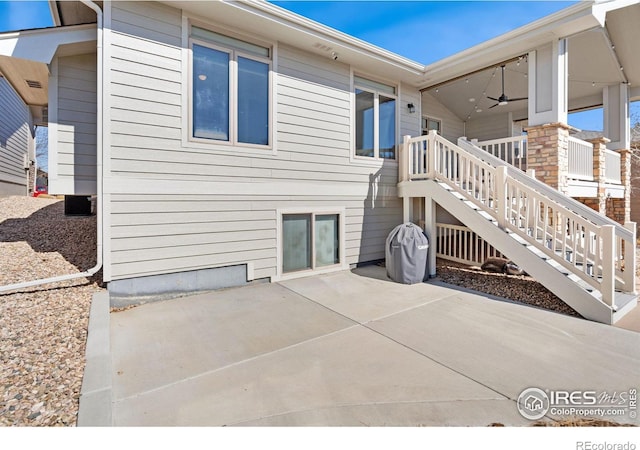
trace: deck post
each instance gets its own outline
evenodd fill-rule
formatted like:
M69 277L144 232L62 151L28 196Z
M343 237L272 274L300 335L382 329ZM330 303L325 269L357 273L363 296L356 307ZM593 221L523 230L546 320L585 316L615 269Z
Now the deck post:
M407 223L410 222L411 214L411 203L412 197L405 196L402 198L403 206L403 223Z
M424 205L425 221L424 230L429 240L428 263L429 277L436 277L436 263L437 241L436 212L436 202L430 197L424 197Z
M635 245L636 241L636 222L625 222L624 227L633 233L633 240L630 242L624 242L624 262L625 266L623 274L624 283L626 287L626 291L632 293L636 293L635 283L636 279L636 270L637 264L635 251L637 250Z
M427 169L428 177L432 179L436 177L436 155L437 151L436 142L437 130L429 130L426 153L427 152L426 159L427 157Z
M508 202L506 182L507 178L507 166L500 166L496 168L496 186L495 193L497 205L497 216L498 224L503 230L506 226L507 220L507 206Z
M602 275L601 290L603 302L615 309L614 299L615 295L615 227L612 225L603 225L601 228L602 244Z
M403 143L400 145L398 162L399 166L399 182L410 181L409 164L409 154L410 146L409 141L411 137L408 134L403 137Z

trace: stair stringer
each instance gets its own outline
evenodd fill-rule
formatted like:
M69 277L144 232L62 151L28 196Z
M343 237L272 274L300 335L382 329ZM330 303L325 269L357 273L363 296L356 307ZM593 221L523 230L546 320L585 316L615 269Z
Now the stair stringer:
M613 324L613 314L611 308L596 298L565 275L528 249L526 245L516 241L511 235L500 228L493 222L482 216L478 212L435 181L430 180L399 183L399 188L402 196L404 190L411 190L403 194L413 197L427 197L433 200L495 248L504 254L534 278L580 314L587 319L608 324ZM420 192L423 194L414 195Z

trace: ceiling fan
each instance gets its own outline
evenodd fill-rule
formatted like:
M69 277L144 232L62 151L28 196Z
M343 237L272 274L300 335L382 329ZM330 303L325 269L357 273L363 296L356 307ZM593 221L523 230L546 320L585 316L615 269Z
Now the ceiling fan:
M515 98L510 98L505 95L504 83L505 69L505 64L501 65L502 73L502 93L499 98L496 98L488 96L487 98L498 102L489 108L489 109L493 108L497 106L502 106L506 105L510 102L515 101L527 100L527 97Z

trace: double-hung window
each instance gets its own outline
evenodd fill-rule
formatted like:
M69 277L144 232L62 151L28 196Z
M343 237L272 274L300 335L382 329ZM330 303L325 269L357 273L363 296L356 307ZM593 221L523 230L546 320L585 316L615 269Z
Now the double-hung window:
M270 86L271 48L238 39L198 27L191 26L192 73L191 112L191 138L238 144L265 146L270 145Z
M396 159L396 113L397 95L395 87L360 77L354 75L355 101L355 155L361 157Z

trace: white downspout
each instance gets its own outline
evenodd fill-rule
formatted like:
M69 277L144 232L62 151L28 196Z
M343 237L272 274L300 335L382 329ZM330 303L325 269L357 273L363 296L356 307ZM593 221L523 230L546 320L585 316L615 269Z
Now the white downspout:
M97 93L96 97L97 109L96 152L96 174L97 192L96 207L97 249L96 262L95 266L83 272L36 280L26 282L0 286L0 292L6 292L44 284L53 283L91 276L98 272L101 268L103 263L102 251L103 243L102 223L103 219L103 163L102 159L103 151L103 114L102 110L103 102L103 69L104 65L103 56L103 12L94 2L87 0L81 0L83 4L95 11L97 16Z

